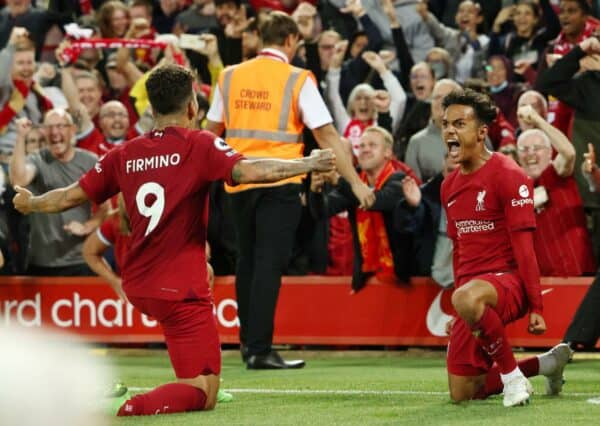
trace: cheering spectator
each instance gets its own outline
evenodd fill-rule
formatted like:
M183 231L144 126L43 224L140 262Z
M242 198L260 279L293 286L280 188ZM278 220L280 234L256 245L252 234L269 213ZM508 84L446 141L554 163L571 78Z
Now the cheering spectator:
M123 38L125 35L129 27L130 17L128 8L124 3L114 0L103 3L97 13L97 19L101 37L106 38Z
M79 96L79 100L86 109L89 116L96 126L98 124L99 117L98 115L102 102L102 92L99 79L94 73L87 71L78 71L74 73L73 77Z
M548 276L578 276L595 271L596 267L593 255L582 204L573 175L575 159L575 149L566 137L543 118L530 106L522 106L518 112L520 120L532 128L524 131L519 137L517 144L519 162L528 176L534 180L534 193L533 200L536 211L537 228L534 234L534 243L541 274ZM552 148L556 150L557 154L552 160Z
M539 4L531 0L520 0L516 6L508 7L498 14L492 30L489 49L490 55L503 55L507 57L514 63L520 74L525 74L536 70L541 59L548 42L554 39L560 32L560 22L549 0L540 0ZM510 21L514 24L514 29L506 34L502 34L503 25ZM528 81L533 80L533 76L529 76Z
M354 57L349 53L352 47L350 43L344 47L344 53L347 60L341 64L341 75L339 87L340 94L344 102L347 102L349 95L356 86L366 80L371 69L370 65L364 59L361 54L367 51L378 52L381 48L383 43L380 31L371 19L367 13L367 9L363 6L361 0L346 0L346 6L340 9L343 13L350 13L354 18L362 27L364 31L363 38L367 43L365 44L352 35L350 39L354 41ZM336 47L336 55L339 54Z
M449 27L456 27L456 20L455 18L462 0L428 0L430 10L434 13L440 22ZM490 28L494 20L501 9L503 3L514 2L515 0L487 0L483 1L479 1L478 3L482 10L482 14L484 18L482 25L485 28Z
M442 139L441 132L441 126L444 113L442 106L443 99L446 95L455 90L461 90L461 86L453 80L444 79L437 82L433 90L431 108L431 119L427 127L417 133L410 138L406 154L406 163L424 183L434 176L441 172L444 165L444 159L447 155L447 149Z
M16 139L16 127L15 120L20 117L26 117L34 124L39 124L42 120L43 113L53 107L52 103L44 94L43 90L33 79L36 64L34 54L34 47L28 37L28 33L25 28L15 27L12 31L8 45L0 53L0 70L4 71L0 74L0 150L7 155L11 155Z
M394 154L397 159L404 160L409 140L413 135L427 126L430 118L431 111L430 100L433 88L435 84L435 75L430 65L425 62L419 62L413 66L410 72L410 82L411 92L408 96L406 110L399 127L394 136Z
M31 128L31 122L25 118L17 120L17 139L14 151L10 161L10 179L13 185L28 186L34 193L41 193L76 182L83 174L93 167L97 160L97 156L74 147L75 128L71 115L63 110L54 109L45 114L44 125L47 132L49 141L48 147L30 156L25 156L25 136ZM108 204L102 205L92 217L90 204L87 203L60 214L52 215L34 214L30 216L30 239L28 275L70 276L75 275L89 275L90 271L85 264L81 252L84 237L93 231L101 223L109 208Z
M559 18L562 29L555 41L546 58L549 65L555 60L565 55L573 49L579 43L592 36L597 26L597 21L591 17L591 9L588 0L562 0L560 3L560 11ZM551 98L549 104L549 114L550 122L566 135L571 136L570 129L573 118L573 111L570 106L560 101Z
M517 126L517 116L516 112L518 99L520 95L524 90L523 85L513 82L513 68L510 60L504 56L491 56L486 67L487 77L487 81L490 85L491 97L513 128Z
M378 118L378 113L386 113L379 107L383 100L391 99L390 103L386 106L391 116L392 128L397 125L404 112L406 101L406 95L401 85L392 72L388 69L379 55L373 52L364 52L362 57L379 75L388 91L375 91L371 85L365 83L355 86L348 99L347 109L343 107L342 100L339 92L340 70L336 68L340 61L341 52L345 49L347 42L341 42L336 48L336 56L327 75L327 91L328 99L333 115L335 124L339 132L349 139L355 155L358 155L358 146L361 135L365 128L373 125Z
M455 67L455 75L456 81L463 82L468 78L482 76L483 64L489 42L489 37L478 32L478 28L483 21L480 5L472 0L465 0L460 3L455 19L459 29L447 27L440 23L433 14L428 11L426 2L418 2L417 9L435 41L436 46L442 47L448 51ZM442 78L436 73L436 79ZM454 73L445 75L451 77Z
M406 281L413 271L414 261L412 254L412 240L410 236L398 232L394 227L394 210L397 203L404 196L400 184L406 175L414 175L408 166L392 159L392 137L388 130L375 126L366 129L362 135L359 150L358 162L361 169L360 178L375 190L375 199L373 206L365 210L358 208L359 202L353 194L349 182L335 174L327 175L312 173L310 200L311 209L316 217L331 216L347 209L352 227L355 258L352 285L354 292L363 289L369 276L377 276L380 280L393 281L397 279ZM326 177L334 185L334 189L324 194L322 192Z

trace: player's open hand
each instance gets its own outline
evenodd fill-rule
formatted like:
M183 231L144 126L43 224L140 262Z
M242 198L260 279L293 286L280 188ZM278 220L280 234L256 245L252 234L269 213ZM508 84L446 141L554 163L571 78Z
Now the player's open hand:
M13 198L13 205L20 213L24 214L28 214L32 212L31 199L33 195L30 191L18 185L14 187L16 194Z
M420 204L421 200L421 192L419 187L415 180L411 176L407 176L401 182L403 191L407 204L412 207L416 207Z
M331 149L316 149L312 151L311 150L311 154L308 158L312 171L323 172L327 172L333 170L335 167L335 162L336 158L335 155Z
M545 321L542 315L535 313L531 313L529 316L529 324L528 329L529 333L536 335L542 335L546 330L546 326Z

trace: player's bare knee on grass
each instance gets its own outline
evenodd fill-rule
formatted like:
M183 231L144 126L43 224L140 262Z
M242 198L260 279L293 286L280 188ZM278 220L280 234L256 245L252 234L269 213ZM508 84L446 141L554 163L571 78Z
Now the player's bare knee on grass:
M451 382L449 385L449 390L451 401L456 404L459 403L471 400L475 394L474 390L472 386L464 385L458 385Z
M460 403L474 399L477 392L484 384L485 376L479 376L467 377L463 376L449 375L448 380L449 391L450 397L453 403Z
M220 380L220 376L216 375L200 375L194 378L179 378L176 380L180 383L191 385L204 391L207 398L204 410L211 410L215 408L217 399L217 393L219 388Z

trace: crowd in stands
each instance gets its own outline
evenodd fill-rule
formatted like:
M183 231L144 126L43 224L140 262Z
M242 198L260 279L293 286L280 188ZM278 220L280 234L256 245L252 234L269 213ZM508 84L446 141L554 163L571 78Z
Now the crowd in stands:
M3 275L91 275L82 254L83 241L92 234L110 246L100 224L104 221L118 222L118 200L99 206L87 205L61 214L20 216L12 207L13 185L27 186L36 194L74 182L95 164L97 158L125 141L152 129L153 121L144 84L152 68L173 62L193 69L197 77L198 126L202 128L220 73L227 67L255 57L261 48L257 25L271 9L287 12L296 20L302 43L292 64L311 71L361 178L375 190L376 202L370 210L361 209L347 182L335 173L307 175L302 196L304 209L288 274L353 275L352 288L358 292L370 277L406 283L411 276L432 276L441 287L452 286L452 245L446 234L446 220L438 192L444 176L454 169L441 136L444 96L465 87L490 95L497 107L497 115L489 130L488 149L513 157L534 182L537 223L535 247L542 276L594 275L600 254L600 174L595 155L600 149L600 53L596 37L600 35L600 1L556 0L308 0L133 0L124 2L113 0L4 0L0 15L0 186L3 193L0 208L0 249L5 259ZM235 273L236 237L231 224L231 205L220 181L212 185L208 239L216 276ZM303 135L306 153L317 145L309 131ZM125 227L114 226L114 232L127 232Z

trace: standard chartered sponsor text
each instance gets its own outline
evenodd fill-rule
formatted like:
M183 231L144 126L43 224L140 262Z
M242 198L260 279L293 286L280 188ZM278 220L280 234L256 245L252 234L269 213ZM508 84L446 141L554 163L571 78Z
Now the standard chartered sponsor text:
M42 293L38 291L33 297L18 299L10 299L0 300L0 326L7 326L16 325L26 327L40 327L50 325L62 328L125 328L138 327L153 328L157 326L157 322L140 313L130 304L115 298L88 298L77 292L58 298L43 298ZM220 325L226 328L232 328L239 327L239 320L237 314L237 304L235 300L230 298L223 298L214 307L214 312Z
M458 235L470 233L482 232L491 231L495 229L495 224L493 221L483 220L474 220L470 219L466 220L455 221L455 227L456 225Z

